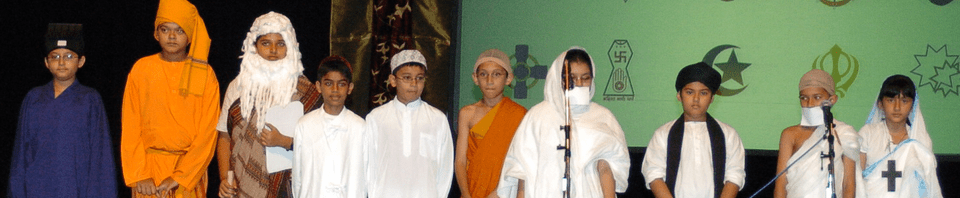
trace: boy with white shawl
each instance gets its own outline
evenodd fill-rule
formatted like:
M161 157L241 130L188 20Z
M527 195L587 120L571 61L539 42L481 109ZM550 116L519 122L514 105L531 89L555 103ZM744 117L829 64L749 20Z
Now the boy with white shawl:
M240 73L229 85L224 98L219 121L216 128L219 132L219 139L217 145L217 158L221 178L220 197L292 197L291 179L293 135L296 122L304 113L318 108L320 96L315 87L302 73L303 69L295 31L288 18L280 13L270 12L259 17L255 20L243 42ZM236 178L228 177L234 173Z
M521 122L507 152L498 186L497 195L501 197L516 197L520 192L526 197L561 197L565 186L562 179L565 171L564 151L557 146L569 146L571 150L570 169L570 197L616 197L615 192L623 192L627 189L630 161L623 131L615 117L608 109L596 103L591 102L595 89L593 78L595 68L592 60L583 48L573 47L558 56L548 71L544 88L544 101L531 108ZM565 123L567 107L564 103L569 99L570 116L572 120L570 134L571 145L563 145L566 137L560 128ZM563 83L564 67L569 67L571 79Z
M730 126L716 120L706 112L713 100L713 96L720 87L720 74L706 63L701 62L681 68L676 81L677 99L681 101L684 111L678 119L668 122L656 130L648 145L641 169L648 189L651 189L656 197L700 198L709 197L735 197L745 182L744 159L744 148L737 132Z
M813 198L827 197L828 171L825 167L832 162L820 156L828 152L828 141L824 140L825 128L824 113L822 109L823 104L831 105L836 104L838 97L835 93L835 84L831 75L823 70L813 69L802 76L799 85L799 95L802 111L800 124L785 128L781 135L777 171L782 172L790 163L794 163L783 176L777 179L773 197L781 198L785 197L796 198L806 197ZM863 186L857 174L860 170L856 164L859 159L859 145L857 131L851 126L834 119L833 133L838 141L834 141L833 146L837 156L832 161L835 165L835 192L838 197L863 197L861 193L857 193L855 186Z
M942 197L941 189L936 172L937 163L932 148L932 141L926 130L924 119L919 107L919 100L914 83L908 77L901 75L893 75L884 81L876 102L866 121L866 125L859 131L861 138L861 150L866 167L862 170L866 197L893 198L891 197Z

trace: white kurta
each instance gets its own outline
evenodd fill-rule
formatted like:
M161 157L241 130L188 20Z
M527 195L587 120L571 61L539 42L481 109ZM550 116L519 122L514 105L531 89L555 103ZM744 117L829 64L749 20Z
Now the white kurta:
M859 132L862 138L861 151L866 154L866 163L867 167L863 172L867 197L889 198L910 197L942 197L939 181L936 172L936 160L930 145L925 145L923 140L914 139L913 134L908 139L903 141L898 145L893 144L885 122L877 122L864 126ZM889 178L893 178L895 183L894 191L889 191L888 186ZM895 170L889 170L889 164L891 160L895 161L894 166ZM898 175L889 173L897 173Z
M366 197L365 168L363 146L363 137L365 123L363 119L348 109L344 108L339 115L331 115L325 112L322 107L303 116L298 122L294 137L294 160L292 174L292 186L294 196L303 198L314 197L337 198L361 198Z
M550 105L536 105L528 112L521 123L506 156L497 194L502 197L514 197L519 178L525 181L525 197L562 197L562 191L565 187L561 181L565 170L564 151L556 149L565 139L564 132L558 129L564 122ZM571 162L571 197L603 197L597 166L598 160L605 160L610 166L616 185L616 192L625 192L628 184L630 161L623 131L613 115L609 110L593 102L589 111L574 120L571 132L572 147Z
M680 159L674 193L674 197L680 198L701 197L715 197L714 192L712 157L710 138L706 122L689 121L684 123L684 133ZM650 189L650 183L657 179L664 179L666 175L667 141L670 129L677 120L673 120L658 128L654 133L648 145L641 169L647 189ZM735 184L742 189L745 181L745 159L744 148L737 132L730 126L717 120L724 135L726 150L725 171L723 181Z
M374 198L386 197L427 198L447 197L452 184L454 152L450 128L446 116L442 112L419 99L404 105L395 98L389 102L372 110L367 116L366 121L367 136L365 142L368 150L367 183L369 197Z
M823 140L815 147L811 149L817 141L822 139L826 128L819 126L791 157L787 163L797 161L787 172L785 176L787 179L786 189L788 198L820 198L825 197L828 177L827 168L829 161L820 156L828 152L827 140ZM855 161L859 161L859 145L858 141L859 137L853 127L842 122L834 120L836 126L834 129L837 133L837 141L834 141L834 147L835 151L838 156L845 156ZM843 174L845 170L843 165L843 161L841 157L834 158L835 167L836 195L840 198L843 194L843 180L848 175ZM861 172L857 163L854 177L856 178L856 189L862 189L862 179L856 177ZM810 150L803 158L800 158L803 153ZM863 197L862 193L857 193L857 197Z

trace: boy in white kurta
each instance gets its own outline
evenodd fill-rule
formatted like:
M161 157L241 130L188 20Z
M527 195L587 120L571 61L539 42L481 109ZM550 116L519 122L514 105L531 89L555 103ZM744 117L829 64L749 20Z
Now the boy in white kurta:
M331 56L322 61L318 70L318 79L316 86L320 93L324 102L321 108L308 113L299 120L295 131L293 147L294 157L292 176L293 196L303 198L314 197L337 198L361 198L366 197L366 191L364 179L365 165L363 147L364 120L349 109L344 108L344 103L354 87L351 78L352 71L348 62L340 56Z
M425 57L417 50L404 50L391 57L391 67L392 73L389 78L389 84L397 88L397 96L387 103L372 110L366 117L366 140L368 163L366 175L368 192L370 198L393 197L416 198L442 198L447 196L451 187L454 169L453 165L454 155L452 136L447 118L443 112L421 100L420 96L425 85L427 67Z
M709 65L702 62L684 67L680 72L676 82L677 98L682 104L684 112L679 119L668 122L656 130L648 145L641 169L648 189L651 189L656 197L698 198L707 197L735 197L745 182L744 159L744 148L737 132L727 124L717 121L708 114L707 110L720 84L720 74Z
M583 48L575 47L566 51L557 57L548 71L544 88L544 101L531 108L521 122L507 152L497 192L499 197L514 197L519 194L529 197L562 197L567 185L562 184L565 170L564 150L557 147L564 145L565 132L559 128L565 124L567 108L564 101L569 101L569 114L572 121L570 133L571 146L570 171L570 195L577 198L592 197L614 197L616 192L625 192L629 175L630 160L623 132L615 116L606 108L591 101L595 90L593 82L594 65L592 60ZM569 72L563 72L564 68L569 68ZM569 80L563 76L570 76Z
M861 150L866 166L862 172L866 197L893 198L918 197L943 197L936 171L937 163L932 148L932 141L926 130L924 119L919 107L919 101L914 84L910 78L902 75L895 75L885 79L876 102L867 120L866 125L860 129L861 143Z

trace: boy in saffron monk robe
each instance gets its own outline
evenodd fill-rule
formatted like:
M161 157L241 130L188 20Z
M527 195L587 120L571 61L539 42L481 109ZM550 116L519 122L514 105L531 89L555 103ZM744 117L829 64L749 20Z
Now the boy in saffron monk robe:
M527 110L503 95L504 88L512 81L513 76L508 55L499 50L493 48L482 52L475 64L472 77L475 83L481 90L483 98L478 102L463 107L459 114L455 165L457 180L463 197L468 198L472 197L479 198L486 197L496 189L505 156L515 132Z

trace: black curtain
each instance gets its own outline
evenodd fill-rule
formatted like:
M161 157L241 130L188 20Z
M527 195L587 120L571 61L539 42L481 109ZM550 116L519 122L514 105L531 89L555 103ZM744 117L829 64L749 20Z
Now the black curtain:
M43 37L48 23L83 23L87 62L77 73L78 82L98 90L102 97L109 119L114 152L116 158L118 184L124 185L119 162L120 118L122 98L127 75L133 65L139 58L160 52L160 47L152 37L153 25L159 0L136 1L74 0L42 1L12 1L0 6L0 19L4 30L0 32L0 56L4 63L0 70L0 83L3 93L0 97L0 132L3 136L0 149L0 196L6 194L12 148L20 106L24 96L31 88L45 84L53 78L42 61L44 56ZM330 54L330 1L293 0L287 1L259 0L211 1L193 0L206 24L212 41L209 61L216 72L222 94L228 84L238 74L241 43L255 18L270 11L274 11L288 16L295 27L305 69L304 74L313 81L316 77L316 68L321 60ZM216 197L219 180L215 161L209 168L208 197ZM120 197L129 197L130 189L122 186L119 190Z

